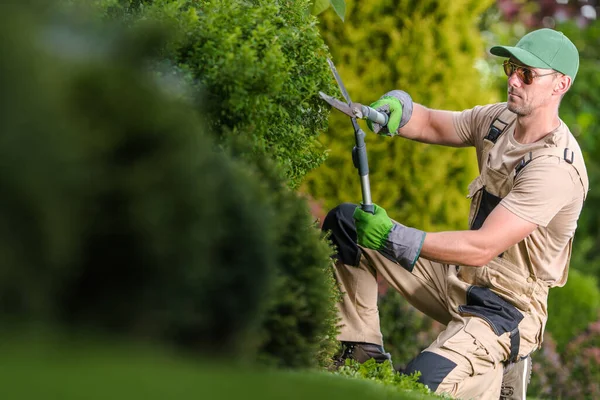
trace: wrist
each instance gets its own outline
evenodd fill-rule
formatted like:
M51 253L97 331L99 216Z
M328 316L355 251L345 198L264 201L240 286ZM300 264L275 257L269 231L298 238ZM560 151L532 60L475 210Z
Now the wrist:
M394 223L380 252L387 257L392 259L411 273L420 255L422 249L426 234L425 232L414 228L405 226L401 224Z

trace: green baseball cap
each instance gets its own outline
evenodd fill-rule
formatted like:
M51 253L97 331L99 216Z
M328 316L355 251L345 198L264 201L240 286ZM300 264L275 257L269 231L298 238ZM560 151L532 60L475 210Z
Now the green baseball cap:
M508 57L512 56L527 66L535 68L552 69L569 76L574 80L578 70L579 64L579 56L578 51L574 44L561 32L552 29L544 28L538 30L532 31L521 38L515 47L505 46L495 46L490 49L490 53L497 56Z

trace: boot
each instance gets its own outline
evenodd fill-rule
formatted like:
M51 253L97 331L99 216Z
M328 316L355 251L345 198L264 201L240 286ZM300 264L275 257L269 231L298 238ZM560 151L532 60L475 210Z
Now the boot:
M532 364L531 356L527 357L514 363L505 364L501 391L500 400L525 400L527 388L531 378Z
M354 360L362 364L372 358L378 363L382 363L388 360L391 362L391 355L385 352L384 348L382 346L370 343L350 342L342 342L342 350L341 354L334 362L335 367L338 368L345 365L345 360L350 359Z

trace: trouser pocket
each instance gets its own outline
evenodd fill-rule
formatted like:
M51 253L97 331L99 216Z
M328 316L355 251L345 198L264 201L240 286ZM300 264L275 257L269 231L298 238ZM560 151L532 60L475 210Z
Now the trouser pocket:
M494 293L489 288L478 286L471 286L467 292L467 304L459 306L459 312L464 315L476 316L486 321L497 336L508 334L510 341L510 353L507 359L512 362L518 359L520 343L519 324L524 318L523 314L513 305L509 303Z

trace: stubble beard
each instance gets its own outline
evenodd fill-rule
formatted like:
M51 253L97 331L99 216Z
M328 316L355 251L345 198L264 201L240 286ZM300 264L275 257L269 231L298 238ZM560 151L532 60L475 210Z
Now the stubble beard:
M507 105L507 108L511 111L519 116L526 116L530 114L531 112L531 107L530 107L526 105L520 105L520 106L513 103L511 105L510 101Z

